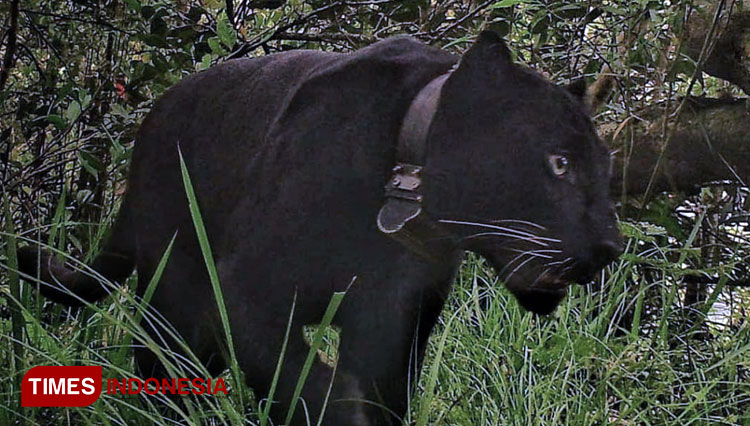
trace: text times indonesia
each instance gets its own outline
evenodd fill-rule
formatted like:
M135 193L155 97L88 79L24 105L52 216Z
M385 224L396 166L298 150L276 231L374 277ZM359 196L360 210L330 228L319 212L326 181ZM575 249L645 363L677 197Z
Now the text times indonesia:
M39 366L31 369L24 375L21 387L22 407L80 407L92 404L101 396L103 381L105 385L104 391L109 395L138 395L142 393L150 395L162 394L167 395L216 395L214 394L227 395L227 389L223 378L189 378L185 377L175 378L111 378L103 379L101 366Z

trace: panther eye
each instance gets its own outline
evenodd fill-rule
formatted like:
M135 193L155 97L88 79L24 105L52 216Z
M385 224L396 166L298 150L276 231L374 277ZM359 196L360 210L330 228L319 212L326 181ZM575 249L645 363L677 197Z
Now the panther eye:
M555 176L559 177L563 177L568 171L569 165L569 161L565 156L561 155L556 155L552 154L548 156L548 161L551 169Z

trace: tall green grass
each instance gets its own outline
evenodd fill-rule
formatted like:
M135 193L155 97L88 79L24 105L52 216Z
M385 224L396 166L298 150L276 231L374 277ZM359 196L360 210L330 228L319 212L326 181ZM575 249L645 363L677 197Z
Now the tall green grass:
M635 304L642 304L645 292L670 294L675 286L668 274L646 287L635 278L634 264L625 260L610 268L600 290L575 287L556 313L548 317L535 317L521 310L508 292L498 287L497 279L481 259L473 257L466 263L433 339L411 422L420 425L444 424L451 425L750 425L750 327L746 320L736 327L712 326L708 331L710 337L700 334L692 327L680 327L680 313L668 310L650 310L648 320L641 318L640 323L622 321ZM662 321L669 325L665 342L660 339ZM631 256L638 245L631 241ZM486 298L489 305L484 309L479 308ZM627 327L638 323L637 330Z
M522 311L480 258L468 258L428 349L428 355L406 423L422 425L548 425L552 424L585 425L615 424L628 425L665 425L702 424L749 425L750 400L750 328L745 321L740 327L711 329L712 340L693 339L689 331L670 329L666 344L655 344L661 318L657 311L644 315L637 330L620 327L618 317L628 305L638 304L647 290L669 292L670 276L664 275L659 282L644 287L642 283L629 281L633 265L625 260L608 272L604 290L593 291L577 287L553 316L540 318ZM28 424L235 424L239 418L250 424L260 423L252 401L243 406L231 393L227 398L190 396L184 407L154 396L131 398L104 395L93 407L59 409L19 408L17 383L24 372L36 365L102 365L107 377L132 377L134 369L131 354L122 348L131 341L152 348L175 376L208 375L195 358L181 359L144 333L137 316L159 325L159 315L142 307L129 290L119 290L107 300L77 312L69 310L50 318L48 305L43 318L38 318L28 306L18 305L23 319L23 335L18 338L9 319L0 320L0 378L0 424L9 424L25 418ZM22 357L13 356L13 344L20 344ZM168 324L161 324L165 333L170 333ZM666 324L676 321L671 315Z
M229 397L196 395L181 398L180 402L159 395L109 396L103 388L102 397L90 407L76 408L20 408L20 381L24 373L35 365L98 365L104 368L104 377L128 378L135 377L131 346L144 346L155 354L171 377L211 377L207 369L195 355L185 341L149 304L168 261L176 234L172 237L141 299L134 295L135 277L131 277L126 286L121 288L55 247L15 234L7 200L3 202L6 231L1 233L3 240L3 285L9 288L6 307L11 320L0 323L0 350L7 346L13 349L0 364L0 370L7 379L0 383L0 424L24 423L59 424L232 424L255 423L266 424L275 386L280 373L289 332L288 328L271 391L263 410L259 410L254 400L247 398L253 391L245 388L244 379L235 354L232 335L218 274L198 204L186 165L180 155L182 174L191 214L203 255L221 320L231 368L223 375L231 384ZM62 328L72 327L76 332L66 339L46 331L39 310L32 312L28 286L22 289L17 268L17 242L18 238L39 245L68 262L72 268L95 277L113 293L107 301L99 304L85 303L86 309L79 311L68 310L64 318L60 317L59 307L53 310L52 327L57 323ZM324 344L324 336L346 292L333 293L329 306L310 342L309 353L297 382L291 406L287 414L287 422L293 415L312 364ZM58 209L51 227L53 234L67 225L80 225L65 223ZM39 281L38 277L22 277L37 287L52 284ZM154 336L147 334L141 324L145 319L156 332ZM177 343L178 348L169 347L162 335ZM319 417L322 422L325 403ZM94 232L99 239L104 232ZM291 326L293 305L289 320ZM62 340L66 347L58 345Z
M687 272L682 265L666 259L693 256L692 237L680 248L661 247L649 234L653 229L643 224L622 224L628 240L626 253L600 278L599 287L576 287L552 316L538 317L523 311L480 257L468 256L428 348L428 354L405 423L417 425L750 425L750 326L747 319L736 315L730 325L710 319L724 288L721 280L705 303L689 313L680 303L680 278ZM171 253L168 247L142 300L134 296L135 276L121 289L99 277L114 293L105 300L77 311L42 302L31 289L41 284L32 277L22 277L33 285L21 285L15 273L15 247L38 239L39 230L16 231L4 200L4 226L0 243L1 290L3 295L0 322L0 424L150 425L155 424L270 424L268 413L273 394L256 396L242 384L242 374L235 360L222 376L232 385L229 396L190 395L181 402L158 396L103 395L93 406L78 408L21 408L18 385L24 372L36 365L102 365L106 377L132 377L135 371L131 349L134 344L151 349L174 377L209 376L206 369L176 332L148 303ZM309 354L295 392L295 400L300 396L311 364L323 349L335 369L335 347L325 348L332 319L345 294L335 294L319 327L311 333ZM81 224L66 222L63 214L55 214L45 229L51 230L47 248L89 274L96 273L65 254L60 238L81 228ZM210 256L210 248L185 167L186 189L218 304L217 309L222 310L221 284ZM177 343L175 348L144 332L144 322ZM233 350L227 312L221 315L230 358ZM748 292L734 290L738 299L750 303ZM283 364L284 346L274 375L278 379ZM290 325L295 306L289 306ZM643 266L651 269L647 280Z

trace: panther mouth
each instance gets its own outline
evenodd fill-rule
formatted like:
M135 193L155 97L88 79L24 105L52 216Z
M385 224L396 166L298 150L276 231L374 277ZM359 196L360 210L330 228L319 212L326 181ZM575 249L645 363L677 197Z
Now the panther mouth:
M509 282L506 284L521 306L527 310L539 314L546 315L552 313L564 298L571 283L572 282L561 276L545 271L537 279L533 281L531 285L523 286Z
M572 282L572 280L548 271L544 271L528 288L534 290L564 290L568 288Z
M536 287L521 289L510 289L516 299L523 308L536 314L545 315L552 313L565 297L567 293L567 286L558 288L536 288Z
M573 280L554 271L545 270L540 273L529 265L530 267L521 269L507 277L503 277L505 286L509 289L519 303L523 308L536 314L546 315L552 313L566 295L569 287ZM498 259L491 256L485 256L492 267L498 272L503 270L503 263Z

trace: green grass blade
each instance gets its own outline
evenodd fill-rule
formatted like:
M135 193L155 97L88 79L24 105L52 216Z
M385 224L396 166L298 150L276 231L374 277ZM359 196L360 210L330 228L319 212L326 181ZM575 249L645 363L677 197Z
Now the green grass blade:
M294 312L296 308L296 302L297 292L295 291L292 304L290 311L286 330L279 357L267 398L264 406L262 410L259 414L261 426L266 426L271 406L282 368L290 333L292 327Z
M189 207L191 215L205 263L209 274L211 285L213 290L220 316L229 354L232 374L235 383L234 389L237 391L240 404L244 406L243 388L244 384L237 359L233 342L229 320L217 270L213 257L210 245L191 180L181 151L178 146L181 170L184 186L189 203Z
M331 377L329 384L322 406L321 411L319 415L317 426L322 426L325 413L332 391L338 365L338 358L336 362L333 366Z
M317 351L321 346L326 329L330 326L332 320L346 293L346 291L342 292L335 292L331 298L322 320L319 325L313 337L308 354L298 379L286 418L284 424L290 424L298 401L302 391L305 382L317 355Z
M50 229L50 233L48 239L47 245L54 246L58 233L64 230L65 213L67 189L63 186L60 197L58 201L52 221L52 225ZM61 260L63 259L59 254L56 259ZM62 249L65 247L58 247Z
M161 278L168 261L177 233L176 231L169 243L167 248L161 258L153 275L135 312L133 321L135 326L139 325L143 317L143 313L147 310L151 299ZM118 360L124 360L132 342L133 334L129 333L124 338L118 356Z
M671 307L677 294L677 286L673 284L665 300L658 330L659 330L656 336L658 344L662 345L666 344L668 334L669 330L668 325L668 319L671 312ZM703 211L696 220L695 224L689 236L681 250L679 259L676 264L678 266L684 263L700 228L705 216L705 211Z
M456 310L451 316L447 322L443 331L430 371L421 402L420 411L416 423L417 426L423 426L428 425L429 415L432 400L435 398L435 390L437 382L439 369L441 364L442 356L444 350L446 346L447 339L451 332L451 326L454 320L462 310Z
M9 290L12 297L20 303L21 297L20 281L18 272L17 247L15 232L13 226L12 216L10 212L10 201L6 193L3 200L6 230L6 253L8 269ZM24 359L23 340L23 335L24 323L21 311L21 306L12 303L10 306L13 355L11 365L11 376L18 381L14 384L20 391L20 383L21 375L17 373L23 370L22 363ZM20 407L20 400L18 406Z

